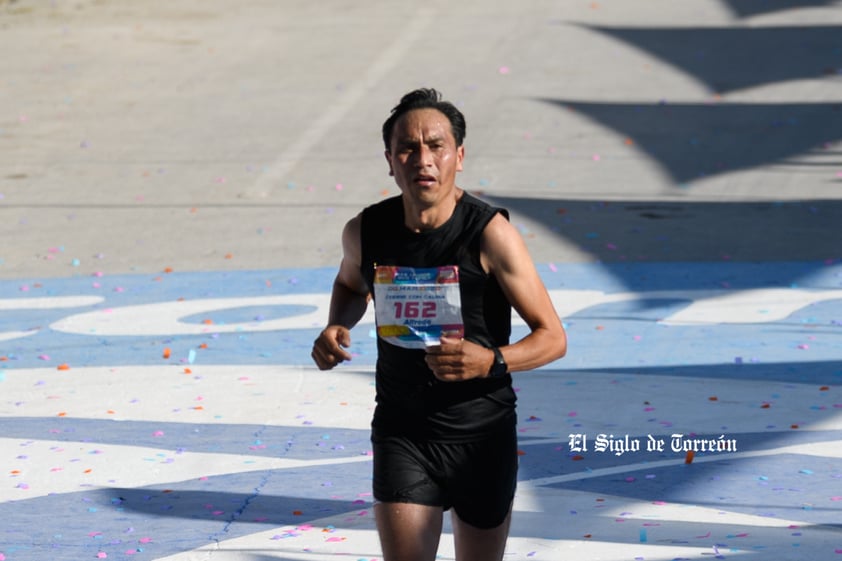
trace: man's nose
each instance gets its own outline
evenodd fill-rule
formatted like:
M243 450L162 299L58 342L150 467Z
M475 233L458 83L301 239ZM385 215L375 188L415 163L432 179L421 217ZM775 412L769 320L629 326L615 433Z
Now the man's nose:
M425 167L429 166L432 162L432 150L427 146L422 143L416 152L415 165L418 167Z

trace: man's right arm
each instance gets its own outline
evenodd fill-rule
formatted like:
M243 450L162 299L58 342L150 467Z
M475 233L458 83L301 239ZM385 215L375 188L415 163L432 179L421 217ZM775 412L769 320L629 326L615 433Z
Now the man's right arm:
M350 329L364 316L370 297L369 290L360 270L361 256L360 227L361 218L359 214L347 223L342 234L343 256L338 273L333 285L327 326L315 341L311 356L320 369L327 370L346 360L351 360L351 355L344 349L350 346Z

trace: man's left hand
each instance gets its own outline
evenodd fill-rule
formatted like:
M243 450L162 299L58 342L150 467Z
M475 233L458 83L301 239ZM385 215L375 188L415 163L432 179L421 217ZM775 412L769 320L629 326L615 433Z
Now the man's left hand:
M439 345L427 347L426 362L437 379L448 382L464 381L475 378L487 376L494 359L494 355L492 351L480 345L461 339L454 339L442 337Z

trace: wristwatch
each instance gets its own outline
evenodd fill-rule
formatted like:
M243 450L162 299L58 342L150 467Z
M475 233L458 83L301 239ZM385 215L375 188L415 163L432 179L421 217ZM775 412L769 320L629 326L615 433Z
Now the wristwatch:
M498 378L503 376L508 373L508 366L499 348L495 346L490 348L494 354L494 360L488 374L492 378Z

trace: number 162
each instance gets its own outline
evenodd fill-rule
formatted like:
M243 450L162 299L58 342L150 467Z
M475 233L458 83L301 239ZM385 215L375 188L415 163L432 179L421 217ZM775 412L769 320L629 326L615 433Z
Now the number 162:
M395 315L397 319L404 318L414 319L415 318L432 319L436 317L436 302L427 301L423 302L415 301L407 302L395 302Z

